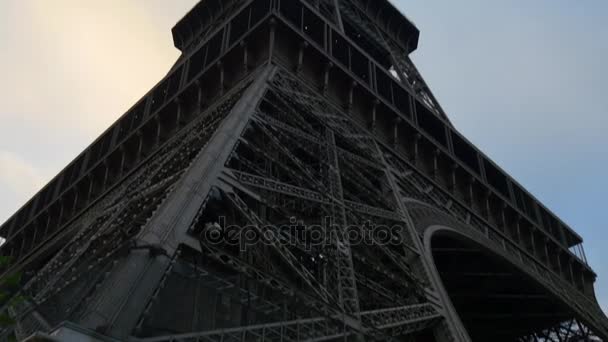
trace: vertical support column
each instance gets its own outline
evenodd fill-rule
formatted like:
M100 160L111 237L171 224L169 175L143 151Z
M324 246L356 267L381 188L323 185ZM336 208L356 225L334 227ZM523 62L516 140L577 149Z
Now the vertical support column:
M491 215L490 204L491 190L487 189L486 190L484 196L484 210L483 208L485 218L489 221L490 221Z
M401 118L400 117L396 117L393 121L393 132L391 140L392 146L395 150L398 146L399 136L399 126L401 122Z
M183 108L182 101L180 97L176 97L175 101L177 108L175 125L175 129L177 132L181 128L182 118L182 112Z
M433 163L432 168L433 166L432 175L433 180L437 180L438 176L439 176L439 172L438 159L440 154L440 150L439 149L435 149L433 152Z
M122 177L126 160L126 151L124 145L125 144L121 145L120 144L119 150L120 156L120 160L118 173L118 177Z
M142 157L143 147L143 134L139 129L136 134L136 135L138 139L138 145L136 155L136 157L135 157L138 163L140 161Z
M548 247L549 239L545 236L543 234L542 240L544 253L545 253L546 262L548 267L551 268L551 264L550 262L551 260L549 251Z
M59 226L61 225L64 213L64 198L62 197L60 197L57 202L58 202L60 206L60 210L57 221L57 225Z
M473 188L476 181L475 177L471 176L469 176L467 184L467 193L466 198L467 196L468 205L472 207L473 206L474 194L474 190Z
M220 77L220 96L223 96L225 92L225 71L224 66L222 60L219 60L217 63L218 69L219 67Z
M573 260L574 259L570 258L568 260L568 269L570 276L570 280L573 285L576 285L573 268Z
M368 129L369 128L371 132L374 132L376 128L377 108L378 104L380 103L378 99L375 99L372 106L372 115L371 120L368 125Z
M51 218L50 214L47 210L46 216L47 215L46 223L45 226L44 237L46 238L48 236L49 228L50 230Z
M108 164L107 159L104 159L102 163L102 164L104 168L104 174L102 184L102 193L106 188L109 175L109 168Z
M581 243L580 247L582 254L583 260L585 264L588 264L588 261L587 260L585 251L583 246Z
M269 45L268 57L268 61L269 63L272 61L274 49L275 48L276 30L276 24L277 24L276 20L273 16L270 20Z
M77 186L74 186L73 190L74 192L74 199L72 204L71 213L73 215L75 214L78 206L79 196L79 192Z
M309 46L309 43L306 41L304 41L300 43L298 53L298 59L296 69L296 74L301 72L303 65L304 53L305 49Z
M518 213L515 222L515 226L517 238L517 243L520 244L521 244L522 240L521 235L521 223L520 223L523 218L521 218L523 217L519 214Z
M417 111L416 104L416 98L413 96L408 94L408 103L411 115L411 117L415 125L418 125Z
M517 202L514 189L513 184L511 180L507 180L507 184L510 202L516 207L517 207Z
M456 163L452 163L450 166L450 179L449 190L453 193L451 194L455 195L457 191L457 186L456 173L459 167L460 166Z
M201 81L197 79L195 82L195 83L197 90L196 106L194 115L198 115L202 109L203 98L203 94L202 87L200 82Z
M162 129L160 119L158 115L158 114L154 117L153 121L154 120L156 126L155 143L154 145L157 147L160 146L161 142L161 137Z
M422 137L420 133L416 133L414 136L414 140L413 145L414 146L413 150L413 154L411 162L414 164L412 165L418 166L419 154L419 147L420 141Z
M329 186L334 201L331 205L332 218L336 221L332 222L334 234L330 234L332 239L331 243L335 246L335 258L333 261L336 267L335 274L337 278L337 284L332 284L338 288L338 295L342 309L348 314L354 315L360 325L360 311L358 294L351 248L350 243L345 233L347 224L345 208L343 201L343 192L340 169L334 132L328 128L325 135L327 146L327 154Z
M342 33L344 33L344 27L341 15L340 7L339 2L341 0L333 0L336 18L337 23L339 28ZM350 1L352 0L348 0L346 1Z
M92 197L94 183L93 176L89 173L86 178L87 178L88 182L89 183L87 192L86 199L87 202L91 201L91 195Z
M36 241L39 234L38 230L39 228L39 222L37 217L32 223L33 230L32 247L35 247L36 245Z
M240 46L243 50L243 70L246 74L249 69L249 52L248 45L246 40L242 40L239 44Z
M561 257L561 253L558 246L558 250L556 254L556 258L557 262L556 263L558 270L559 275L563 277L564 277L564 273L562 268Z
M501 229L502 227L504 233L511 233L507 231L508 229L506 219L506 215L507 203L503 202L502 201L500 212L500 221Z
M485 160L480 153L477 153L477 157L479 168L480 173L482 180L486 183L488 183L485 167Z
M334 63L330 62L326 64L324 71L324 82L322 90L323 95L327 95L327 93L329 85L329 81L330 71L333 66L333 64Z
M354 102L354 91L358 84L357 82L353 81L350 86L349 89L348 100L347 107L347 111L349 114L352 110Z
M24 229L21 234L21 246L20 244L19 249L18 256L20 257L22 256L25 249L26 239L26 233L25 229Z
M532 254L536 256L536 244L535 233L536 229L533 225L530 230L531 244L532 250Z

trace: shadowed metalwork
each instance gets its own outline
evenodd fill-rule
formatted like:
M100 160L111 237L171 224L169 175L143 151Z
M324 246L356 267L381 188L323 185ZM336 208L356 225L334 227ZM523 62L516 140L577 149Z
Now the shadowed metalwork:
M85 337L100 341L329 341L333 340L426 341L584 341L608 338L608 321L596 302L593 286L595 276L584 256L581 238L457 131L408 56L417 47L419 32L388 0L212 0L200 2L173 28L174 44L183 52L167 76L0 228L6 242L0 250L15 261L2 271L2 278L23 271L23 285L17 294L25 300L5 308L18 323L3 332L3 339L14 333L18 338L54 333L56 338L75 341Z

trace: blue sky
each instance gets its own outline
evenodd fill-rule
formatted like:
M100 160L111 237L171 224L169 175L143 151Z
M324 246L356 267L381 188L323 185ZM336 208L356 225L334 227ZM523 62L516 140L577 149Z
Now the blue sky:
M608 233L603 215L608 211L605 197L608 187L605 171L608 167L608 85L608 23L608 2L604 0L573 1L569 0L401 0L393 2L421 29L420 45L412 58L457 128L583 236L588 259L598 275L596 290L606 312L608 304ZM53 0L6 0L0 3L0 107L0 222L8 217L160 79L178 56L171 42L170 28L197 1L193 0Z

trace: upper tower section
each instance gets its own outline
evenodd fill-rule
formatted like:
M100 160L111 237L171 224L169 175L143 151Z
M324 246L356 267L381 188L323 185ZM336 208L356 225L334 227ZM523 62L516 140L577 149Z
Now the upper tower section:
M410 21L388 0L302 0L317 9L330 21L342 29L344 33L376 57L378 61L391 67L389 46L393 46L408 54L417 48L419 36L419 31L414 24ZM174 45L183 52L187 52L199 42L203 40L242 5L249 1L243 0L208 0L197 3L172 29ZM281 8L281 2L288 2L297 0L274 0Z
M174 43L183 53L168 74L73 161L0 227L0 236L7 241L0 247L0 252L13 257L18 262L30 262L41 246L60 234L108 191L116 186L176 133L200 114L202 109L217 100L259 67L270 63L297 75L299 81L318 91L335 105L348 111L388 145L401 149L407 159L437 182L434 188L460 194L458 200L473 207L475 215L491 219L503 230L507 221L517 223L513 235L546 260L550 250L560 251L562 259L552 260L553 266L571 265L585 275L579 278L580 288L588 287L590 294L595 275L587 264L582 247L582 238L544 206L453 127L409 57L417 46L420 31L387 0L205 0L200 2L173 29Z
M242 0L204 0L197 3L172 29L172 34L175 47L185 53L209 36L216 29L224 23L231 15L235 13L240 6L250 1Z
M338 4L345 33L352 39L363 47L378 48L389 50L389 47L396 48L408 54L416 50L420 33L416 26L409 20L395 7L387 0L378 1L374 0L335 0L334 2Z

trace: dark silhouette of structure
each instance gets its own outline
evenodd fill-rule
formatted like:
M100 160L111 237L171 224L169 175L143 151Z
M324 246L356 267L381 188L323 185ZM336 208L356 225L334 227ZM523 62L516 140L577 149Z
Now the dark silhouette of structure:
M420 31L386 0L206 0L196 5L173 29L174 43L183 52L167 76L0 228L6 242L0 250L15 261L1 276L23 272L22 302L7 309L16 320L14 331L19 338L52 334L61 340L204 341L285 341L368 340L389 341L585 341L608 337L608 321L598 306L593 287L596 276L585 260L579 236L455 130L407 55L416 49Z

